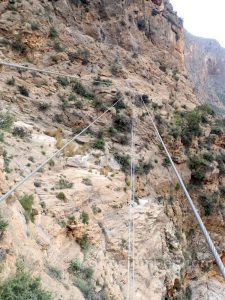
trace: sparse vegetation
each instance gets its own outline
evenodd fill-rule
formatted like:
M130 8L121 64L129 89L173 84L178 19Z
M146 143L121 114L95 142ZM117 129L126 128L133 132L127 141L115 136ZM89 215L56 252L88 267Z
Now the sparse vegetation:
M105 147L105 141L102 139L97 139L93 142L92 146L93 148L104 151Z
M116 115L113 119L113 125L115 129L121 132L130 132L131 130L131 120L127 117L125 115L120 114Z
M11 173L12 169L10 167L10 162L12 158L12 156L9 156L7 153L7 151L4 151L3 154L4 165L4 169L6 173Z
M101 79L101 77L99 76L93 79L93 85L99 86L100 85L106 86L108 87L112 85L112 81L107 79Z
M49 38L54 39L56 39L58 37L58 33L56 29L54 27L50 27L49 32Z
M17 270L16 274L13 276L5 280L0 286L0 300L21 300L30 299L47 300L51 300L53 299L50 293L42 289L41 284L40 278L32 278L31 274L26 272L23 270Z
M92 180L91 182L90 178L83 178L82 183L83 183L88 186L92 186Z
M76 258L71 264L69 270L74 274L75 278L75 284L81 291L85 297L88 297L85 299L95 299L90 296L92 296L94 292L93 290L93 286L92 279L94 271L92 267L88 266L84 266L79 259L80 258Z
M13 136L16 136L20 138L24 138L28 136L28 132L22 127L14 127L12 132Z
M3 113L4 112L0 113L0 129L1 129L5 131L10 131L13 124L14 120L13 116L9 112Z
M94 204L92 206L92 210L95 215L99 213L101 213L101 209Z
M23 196L19 197L19 201L21 204L25 212L24 215L27 222L28 223L30 221L34 222L34 216L32 208L33 203L34 199L34 196L32 195L24 194Z
M111 65L110 68L110 72L111 70L112 75L116 76L120 76L123 72L123 68L122 65L117 61L119 60L115 60Z
M165 157L162 164L165 168L166 167L170 166L171 162L170 164L170 161L168 157Z
M64 50L64 49L61 45L59 41L55 41L54 44L54 48L56 52L63 52Z
M48 274L53 278L58 279L56 280L61 280L62 278L62 271L56 267L52 266L48 266Z
M32 22L31 25L31 30L36 31L40 29L40 24L35 22Z
M28 89L24 86L18 86L18 90L20 94L24 96L29 97L29 93Z
M24 54L26 51L26 46L22 40L22 38L20 34L19 36L17 36L15 40L11 43L12 50L14 50L20 53L20 54Z
M73 84L73 88L74 92L75 92L79 95L86 98L91 100L95 99L95 94L84 86L81 82L77 81Z
M83 109L83 105L82 101L79 101L75 102L74 106L75 104L75 108L79 109Z
M2 132L0 132L0 143L3 143L4 141L4 133Z
M58 182L56 186L56 188L61 189L69 189L73 187L73 183L68 181L69 180L64 179L66 178L61 177Z
M141 175L145 174L146 176L150 171L150 169L151 171L154 167L151 161L146 162L142 161L140 161L138 166L135 167L137 173Z
M1 211L0 213L0 240L2 239L5 232L8 226L8 223L2 215Z
M38 105L38 110L41 111L47 111L49 108L49 104L44 102L40 102Z
M77 238L76 240L77 242L80 246L82 250L86 251L88 250L90 246L90 242L89 237L87 233L84 233L81 238Z
M79 59L80 60L81 60L83 65L87 65L89 62L90 57L90 53L89 50L84 48L85 49L79 49L75 52L72 52L68 53L68 57L71 62L75 62L74 61Z
M200 203L204 209L205 216L210 216L214 211L217 205L217 200L218 194L217 196L216 193L212 195L201 194L198 199Z
M64 201L66 201L66 197L64 193L65 192L59 192L56 197L61 200Z
M57 77L57 81L61 86L65 87L69 85L70 83L70 81L66 78L68 77L59 76Z
M113 97L113 104L117 103L116 104L115 107L117 110L126 109L127 107L123 100L124 100L123 94L119 91L117 91L115 95Z
M83 224L89 224L89 216L87 212L83 211L80 216L80 220L81 219Z
M205 178L206 171L210 169L210 167L209 162L206 160L201 156L193 155L195 156L191 156L189 160L189 166L192 172L192 179L193 183L201 183Z
M11 79L7 79L6 84L10 86L14 86L15 84L15 78L12 77Z
M128 155L124 155L117 153L115 153L114 156L115 160L120 164L122 171L127 172L129 172L130 168L130 156Z

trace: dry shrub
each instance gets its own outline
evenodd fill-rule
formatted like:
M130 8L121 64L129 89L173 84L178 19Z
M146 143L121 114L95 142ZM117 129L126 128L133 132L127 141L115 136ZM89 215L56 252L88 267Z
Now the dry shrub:
M73 144L69 144L64 150L64 155L68 157L70 157L74 155L75 153L75 145Z

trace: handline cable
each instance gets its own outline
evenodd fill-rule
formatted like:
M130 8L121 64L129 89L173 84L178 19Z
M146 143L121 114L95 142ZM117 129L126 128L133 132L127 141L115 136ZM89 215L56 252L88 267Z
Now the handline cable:
M191 197L190 196L188 191L184 183L182 178L179 173L166 146L151 115L142 97L141 96L142 103L143 101L144 106L153 126L157 136L161 143L165 151L174 171L181 186L184 192L193 212L202 232L214 257L219 268L225 280L225 268L223 263L221 259L207 230L195 206Z

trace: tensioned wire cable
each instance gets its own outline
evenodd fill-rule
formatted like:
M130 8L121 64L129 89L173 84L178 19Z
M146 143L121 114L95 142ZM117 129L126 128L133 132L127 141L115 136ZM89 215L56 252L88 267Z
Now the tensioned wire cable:
M36 72L41 73L58 76L66 77L78 80L82 80L87 81L94 80L94 82L96 82L103 83L104 79L102 80L98 80L97 78L91 79L93 78L87 79L89 78L82 78L76 75L72 75L64 73L57 72L48 70L40 69L32 67L29 67L14 63L10 62L0 61L0 65L9 67L11 68L15 68L21 70Z
M155 131L157 136L163 147L169 160L178 180L190 205L192 210L201 230L212 253L221 272L223 276L225 280L225 268L223 263L221 259L207 230L192 200L182 178L177 169L167 148L160 134L151 114L148 109L142 97L141 96L141 100L150 119Z
M128 277L127 296L127 300L134 300L135 298L135 268L134 247L135 238L134 233L134 216L135 184L135 174L134 155L135 151L134 150L134 119L132 116L131 133L131 159L130 164L131 190L131 194L129 204L128 202L129 207L128 218L129 218L128 222Z
M61 148L57 151L50 157L43 162L29 174L20 181L14 186L5 194L0 197L0 202L7 199L7 198L28 180L32 177L47 164L47 163L58 155L70 144L77 138L82 134L87 131L88 127L89 128L105 115L108 111L116 105L121 99L120 97L112 106L111 106L97 118L86 127L79 133L76 135L71 139Z
M134 161L135 155L135 151L134 132L134 125L132 122L132 182L133 180L132 187L132 298L130 299L134 300L135 298L135 261L134 257L135 253L135 235L134 218L135 200L135 159Z

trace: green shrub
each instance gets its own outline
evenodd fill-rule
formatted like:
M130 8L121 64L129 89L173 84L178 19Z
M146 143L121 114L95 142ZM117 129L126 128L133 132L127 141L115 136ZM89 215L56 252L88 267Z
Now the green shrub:
M58 182L56 186L56 188L61 189L68 189L73 187L73 183L72 183L65 179L61 177Z
M19 36L11 43L12 50L14 50L22 54L24 54L26 51L26 46L22 40L22 38L23 37Z
M170 134L171 135L176 139L181 135L181 128L177 126L172 126L174 127L171 127L169 135Z
M215 208L216 208L217 203L215 195L209 196L211 195L207 195L204 194L200 195L198 199L201 205L203 206L205 215L208 216L209 216L213 213Z
M63 52L64 50L64 49L61 45L59 41L55 41L54 44L54 48L56 52Z
M66 199L66 197L64 193L63 192L59 192L56 197L61 200L65 201Z
M15 84L15 78L11 77L13 78L7 80L6 83L7 85L14 86Z
M5 172L10 173L11 173L12 169L10 169L10 162L12 158L12 156L8 156L7 152L5 150L3 153L4 167Z
M17 273L13 276L4 281L0 286L0 300L20 300L31 299L36 300L34 299L41 300L49 300L53 299L50 293L42 289L41 284L40 278L32 278L32 276L28 273L24 271L17 271Z
M224 196L225 198L225 186L220 186L222 187L219 187L220 192L223 198Z
M127 117L121 114L116 115L113 119L113 125L115 129L121 132L130 132L131 130L131 120Z
M45 111L49 109L49 104L44 102L40 102L38 105L39 112L40 111Z
M0 143L3 143L4 141L4 133L2 132L0 132Z
M29 92L27 88L24 86L18 86L18 90L21 95L28 97L29 96Z
M123 70L122 66L118 61L114 61L111 65L110 68L110 72L111 70L112 75L116 76L120 76L123 72Z
M34 221L34 217L32 209L33 202L34 200L34 196L32 195L25 194L19 198L19 202L20 202L22 206L25 211L24 215L27 222L32 221L32 222Z
M8 226L8 223L5 219L5 217L4 219L1 213L0 214L0 239L2 238Z
M22 127L14 127L12 132L13 136L18 136L16 137L24 138L28 136L28 132Z
M94 204L92 206L92 210L95 215L99 213L101 213L101 209Z
M115 153L114 156L115 160L120 164L122 171L127 172L129 172L130 168L130 156L128 155L124 155L117 153Z
M99 77L94 78L93 81L93 85L100 86L98 85L102 85L107 86L107 87L112 85L112 81L107 79L101 79L101 77L97 76Z
M10 131L13 124L14 120L13 116L8 112L4 113L0 113L0 129L7 131Z
M215 114L214 110L211 108L209 104L203 104L197 107L198 112L199 110L202 114L202 115L206 114L214 116Z
M90 246L90 242L89 237L87 233L84 233L81 238L77 239L78 244L80 245L81 249L86 251L88 250Z
M210 162L213 162L214 158L213 154L209 152L207 152L203 154L203 159L204 159Z
M75 52L72 52L68 53L68 57L70 61L70 62L74 62L74 61L79 59L81 60L83 65L87 65L89 62L90 57L90 53L88 49L79 49Z
M54 39L56 39L58 37L58 33L56 29L54 27L50 27L49 32L49 38Z
M105 141L102 139L97 139L93 142L92 146L93 148L98 149L104 151L105 147Z
M78 102L74 102L76 103L74 104L77 109L83 109L83 105L82 101L76 101Z
M102 101L100 99L96 98L94 100L93 98L93 103L94 107L100 109L100 110L104 110L106 108Z
M58 123L63 123L64 117L63 119L63 114L55 114L53 118L54 121Z
M123 100L124 100L123 94L119 91L117 91L113 98L113 103L114 105L117 101L117 103L114 107L118 110L122 109L126 109L127 107L124 102Z
M190 156L189 162L189 166L192 172L191 175L192 181L195 183L200 183L205 179L205 175L207 171L208 171L210 167L209 162L202 157L201 156L199 157L195 155L191 157Z
M154 167L151 161L147 162L140 162L138 167L137 165L136 168L135 167L137 173L141 175L145 174L146 176L150 171L150 169L151 171Z
M57 82L64 87L69 85L70 83L70 82L67 78L62 76L58 76L57 78Z
M36 31L40 29L40 24L38 23L32 22L31 25L31 29L34 31Z
M87 213L83 211L80 216L80 220L81 219L83 224L89 224L89 217L88 213Z
M95 94L84 86L81 82L77 81L76 81L73 86L73 88L74 92L75 92L79 95L91 100L95 99Z
M162 164L164 167L167 167L171 165L170 161L168 157L165 157Z
M93 288L92 279L94 271L92 267L89 266L85 267L77 257L74 261L72 261L69 270L74 274L75 278L75 284L81 291L87 299L95 299L90 296L93 295Z
M57 268L57 267L52 266L48 266L48 274L53 278L58 279L56 280L61 280L62 278L62 271Z
M90 283L83 279L79 278L78 277L75 281L75 286L80 289L81 293L82 292L86 299L93 299L88 297L92 296L91 295L93 290L93 287Z
M213 127L215 128L212 128L210 133L213 134L219 135L220 136L224 134L224 130L222 128L218 127Z
M90 178L83 178L82 183L83 183L88 186L92 186L92 180L91 182Z
M73 101L77 100L77 99L76 95L72 94L70 94L69 98L68 96L68 101Z

